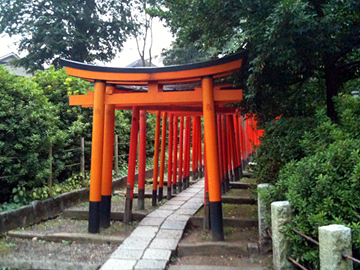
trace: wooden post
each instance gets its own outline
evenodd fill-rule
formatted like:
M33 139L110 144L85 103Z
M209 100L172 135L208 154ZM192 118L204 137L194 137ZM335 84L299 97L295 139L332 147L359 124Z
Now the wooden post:
M206 168L208 173L209 185L210 214L211 226L213 240L218 241L224 240L221 194L219 171L219 167L217 158L218 154L217 143L216 122L214 101L213 84L213 78L210 76L206 76L202 78L203 106L204 121L205 129L206 151Z
M154 154L154 160L153 177L153 181L152 200L152 205L154 208L157 204L157 185L159 170L159 151L160 131L160 111L156 111L156 118L155 135Z
M48 182L49 196L52 197L52 144L50 144L48 155L49 165L49 169Z
M226 115L222 115L221 118L221 124L222 142L222 149L223 163L223 172L224 176L222 184L223 191L225 188L224 183L228 181L229 181L230 176L229 178L228 163L228 142L227 138L226 119Z
M106 104L105 107L104 132L103 154L102 167L102 174L101 197L100 225L102 228L106 228L110 227L111 206L112 190L112 180L113 158L113 154L115 118L115 106L111 104ZM115 88L114 84L106 87L107 94L112 94Z
M85 186L85 181L86 177L85 172L85 153L84 148L85 150L84 145L84 138L82 137L80 141L81 152L80 157L80 173L83 179L83 186Z
M171 197L172 191L171 193L172 175L172 169L173 165L172 163L173 157L172 159L173 141L173 116L171 113L169 116L169 133L168 138L169 136L168 151L168 171L167 190L167 200L170 200L172 196Z
M184 122L184 117L181 116L180 119L180 124L179 147L179 164L178 183L178 192L179 194L182 190L182 185L183 167L183 148Z
M221 132L221 116L219 115L217 115L217 127L218 145L218 149L219 153L218 160L219 164L220 180L223 186L224 181L223 164L222 146L222 140L223 140Z
M177 190L177 167L178 161L177 157L178 141L178 118L179 117L175 116L174 127L174 139L173 158L173 193L176 194Z
M198 155L197 151L198 149L197 145L198 141L197 136L198 138L198 125L197 120L198 122L198 117L194 117L193 120L193 125L192 144L192 180L195 181L198 177L198 170L197 159Z
M185 134L185 140L184 159L184 170L183 183L183 187L185 190L188 186L189 188L189 183L190 163L190 156L191 136L191 117L186 117Z
M238 166L237 168L239 180L242 178L242 172L241 165L242 167L241 155L240 138L239 126L239 122L238 119L237 114L234 114L233 116L234 124L235 134L236 150L238 163L237 166Z
M138 193L138 204L137 209L141 210L145 208L145 182L146 160L146 120L147 118L146 111L142 110L140 112L140 125L139 146L139 160Z
M114 151L115 155L114 168L116 176L117 178L119 175L119 153L118 149L119 151L118 144L118 135L115 135L115 140Z
M203 163L202 146L202 128L201 119L199 116L199 169L199 177L202 178L203 178L205 174L204 173Z
M163 195L163 185L164 181L165 165L165 157L166 145L166 141L167 121L167 112L163 112L162 115L163 119L162 120L162 134L161 145L160 164L160 171L159 188L158 202L162 201Z
M135 175L136 161L137 149L137 145L139 125L139 111L138 107L133 107L132 115L132 119L131 134L130 141L129 158L128 169L127 186L131 185L130 186L130 198L125 201L125 204L130 204L129 206L125 205L124 222L126 224L127 224L131 221L132 217L133 190L134 189Z
M104 103L106 82L102 81L95 81L94 94L93 120L92 141L91 166L90 194L89 210L89 214L88 233L98 233L100 228L100 215L101 193L102 171L103 146L104 126Z

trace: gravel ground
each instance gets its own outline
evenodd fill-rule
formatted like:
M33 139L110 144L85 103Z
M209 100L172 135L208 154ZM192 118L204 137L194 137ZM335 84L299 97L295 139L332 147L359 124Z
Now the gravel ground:
M0 242L0 246L2 246L0 253L0 259L16 258L18 260L35 260L48 261L52 260L73 263L103 264L116 249L119 245L109 244L98 245L94 244L87 244L69 243L65 241L62 243L16 239L11 239L7 237Z

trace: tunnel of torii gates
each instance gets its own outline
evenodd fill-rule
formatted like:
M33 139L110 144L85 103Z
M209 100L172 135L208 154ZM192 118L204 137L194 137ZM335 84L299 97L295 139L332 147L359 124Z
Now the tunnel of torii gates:
M131 216L137 152L139 142L138 208L144 209L146 141L146 112L156 113L152 204L162 200L164 183L166 142L167 142L168 160L167 199L189 186L190 168L193 179L205 176L204 202L210 213L210 225L214 240L224 240L221 195L229 189L229 181L240 179L244 166L253 150L253 146L258 144L261 131L256 130L256 124L253 118L239 116L236 109L224 105L240 102L242 98L242 89L232 89L231 85L214 85L214 80L229 76L235 71L240 71L244 54L236 54L219 59L200 63L165 67L137 68L118 68L94 66L62 59L61 64L66 67L67 74L94 82L94 92L89 92L85 95L70 95L70 105L81 105L85 107L93 107L93 121L88 232L97 234L101 227L105 228L110 226L115 110L132 110L132 117L127 184L128 188L125 209L124 222L130 222ZM164 90L164 86L184 85L195 84L200 85L189 90ZM147 91L129 90L129 86L140 86L147 87ZM204 136L202 134L202 118L203 116ZM162 133L160 130L162 116Z

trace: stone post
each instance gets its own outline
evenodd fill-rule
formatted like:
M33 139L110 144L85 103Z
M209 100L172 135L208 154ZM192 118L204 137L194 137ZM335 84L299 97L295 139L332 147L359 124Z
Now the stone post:
M270 216L271 215L271 211L266 206L262 200L260 193L268 188L272 186L272 185L265 183L264 184L260 184L257 186L258 190L258 220L259 242L259 249L261 254L267 253L271 247L271 239L267 232L268 229L270 229L270 225L266 220L266 216Z
M288 260L290 248L290 244L285 235L284 230L284 226L288 224L291 220L291 212L290 203L287 201L281 201L277 202L273 202L271 205L272 242L273 250L273 266L274 270L294 269L294 265Z
M343 259L341 253L344 252L352 257L351 231L351 229L342 225L330 225L328 226L319 227L319 240L320 270L348 270L353 269L353 262L347 259Z

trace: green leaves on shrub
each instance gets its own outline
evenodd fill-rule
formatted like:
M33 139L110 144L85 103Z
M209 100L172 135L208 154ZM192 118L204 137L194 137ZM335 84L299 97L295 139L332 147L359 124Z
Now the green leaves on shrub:
M261 144L257 149L256 158L257 165L255 168L255 175L260 183L276 183L279 172L284 165L292 160L299 160L306 155L300 143L304 136L306 131L313 130L316 126L317 121L313 118L291 117L292 118L281 117L278 121L266 125L264 135L260 138Z
M355 257L360 257L360 149L360 126L360 101L348 95L340 95L336 100L337 107L340 116L338 125L332 124L323 111L319 112L317 116L318 125L311 132L307 132L299 146L305 156L301 159L288 162L280 171L275 187L264 193L263 198L269 203L276 200L287 200L291 203L294 215L290 226L314 238L318 238L318 227L333 224L343 224L353 229L353 253ZM291 256L297 260L308 269L319 269L318 247L311 244L293 232L288 228L287 233L291 242Z

